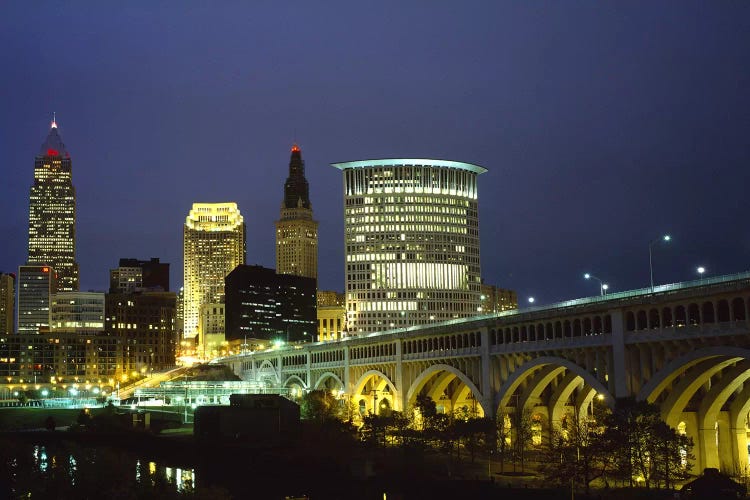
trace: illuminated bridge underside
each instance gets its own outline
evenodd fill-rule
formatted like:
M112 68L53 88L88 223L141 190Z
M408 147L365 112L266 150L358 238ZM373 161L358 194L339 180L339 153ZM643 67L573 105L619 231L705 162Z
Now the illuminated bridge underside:
M614 398L633 397L658 404L667 423L694 439L695 471L714 466L733 474L748 468L748 414L750 407L750 272L742 274L658 287L654 291L640 290L528 309L382 333L336 342L312 344L221 359L244 379L297 390L325 389L350 399L361 413L409 409L420 394L432 397L442 412L494 417L522 410L529 412L544 437L568 415L586 416L599 404L613 405Z

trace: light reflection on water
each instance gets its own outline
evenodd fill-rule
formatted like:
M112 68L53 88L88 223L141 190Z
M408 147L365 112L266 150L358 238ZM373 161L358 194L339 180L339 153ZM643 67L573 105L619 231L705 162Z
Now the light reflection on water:
M152 486L156 484L159 475L166 478L169 483L175 486L176 491L181 492L194 491L196 484L196 474L194 468L177 468L161 465L152 461L147 461L147 466L144 470L141 459L134 457L134 475L137 482L148 481ZM79 460L89 460L91 464L96 465L95 453L89 457L77 457L71 453L60 453L60 457L53 451L48 452L47 447L40 445L35 445L32 450L33 468L44 477L52 469L57 468L58 458L68 465L66 469L69 481L72 486L76 485L77 477L79 470ZM17 460L13 459L8 465L12 468L17 467Z

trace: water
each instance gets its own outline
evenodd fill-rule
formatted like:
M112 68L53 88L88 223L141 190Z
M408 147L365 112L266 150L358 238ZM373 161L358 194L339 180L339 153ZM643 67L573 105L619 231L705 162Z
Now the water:
M181 464L159 462L149 457L119 449L99 446L89 447L61 440L34 443L23 440L2 438L0 445L0 498L108 498L168 498L189 496L201 490L195 468ZM217 498L221 498L221 494L217 491Z

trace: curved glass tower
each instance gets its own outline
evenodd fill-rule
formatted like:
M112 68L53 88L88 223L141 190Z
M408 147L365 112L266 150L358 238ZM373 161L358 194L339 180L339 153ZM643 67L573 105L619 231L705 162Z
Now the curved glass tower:
M344 187L347 331L351 334L374 332L476 315L481 306L480 291L480 251L477 198L477 175L487 171L483 167L463 162L429 159L378 159L331 164L343 172Z

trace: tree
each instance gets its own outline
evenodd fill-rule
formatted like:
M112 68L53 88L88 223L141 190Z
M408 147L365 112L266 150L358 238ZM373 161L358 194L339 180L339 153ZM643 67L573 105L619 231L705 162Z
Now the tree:
M517 409L511 416L511 421L513 434L511 443L513 455L514 472L517 461L520 462L521 472L524 472L525 466L526 450L532 439L532 425L531 412L528 408L520 411Z
M414 407L419 413L421 421L418 425L422 430L430 426L430 420L434 419L437 414L437 407L435 402L429 395L424 394L417 395Z
M512 440L511 423L509 415L503 411L500 411L497 416L496 425L496 433L497 437L496 442L497 443L496 447L500 462L500 470L502 474L504 471L504 465L505 459L511 455L511 446Z
M338 401L327 391L319 390L315 390L302 395L300 403L300 415L302 419L318 421L321 425L325 420L338 419L339 407Z
M612 464L612 455L603 436L603 428L595 421L582 416L576 412L567 414L557 428L553 429L551 438L544 450L545 472L546 479L560 486L569 484L582 486L588 494L591 482L604 475Z
M632 398L617 399L614 411L605 419L606 432L604 437L615 459L615 469L621 472L620 478L627 481L632 486L634 476L643 481L646 488L664 483L667 488L677 479L686 476L691 458L692 441L678 433L661 420L659 409L656 405L643 401L636 401Z

